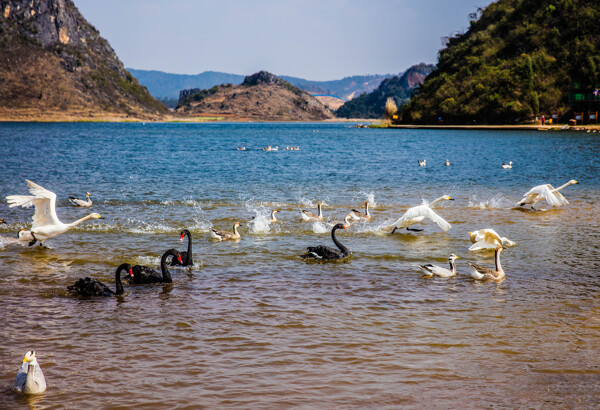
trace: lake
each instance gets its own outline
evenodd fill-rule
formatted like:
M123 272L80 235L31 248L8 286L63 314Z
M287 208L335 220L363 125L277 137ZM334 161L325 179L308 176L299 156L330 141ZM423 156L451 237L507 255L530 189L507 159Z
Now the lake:
M600 249L600 136L596 133L524 131L357 129L342 123L229 123L207 124L0 123L0 218L5 218L0 233L0 408L134 408L161 409L203 407L216 408L495 407L592 407L600 403ZM158 267L161 254L169 248L186 249L178 234L186 227L193 235L194 267L172 269L173 285L125 286L124 296L86 299L70 296L65 288L84 276L100 279L114 289L114 270L123 262ZM57 214L65 223L95 211L104 219L87 221L69 232L47 241L48 248L11 244L20 229L30 226L33 209L9 208L5 196L28 193L25 178L57 193ZM373 219L338 232L338 239L354 252L345 260L326 263L298 259L308 245L332 245L329 224L301 221L300 209L315 211L320 200L327 220L341 220L350 210L370 201ZM468 260L493 268L493 253L470 253L468 232L488 227L518 243L501 253L506 279L499 283L479 283L468 277ZM446 233L432 223L416 225L423 232L382 233L408 208L447 194L456 200L438 203L434 211L453 225ZM12 393L12 383L25 352L34 349L49 386L43 395L25 398ZM561 191L570 202L565 208L534 211L513 208L531 187L547 183L557 187L574 178L580 182ZM430 263L446 266L449 253L458 254L456 278L423 278L416 265ZM242 224L239 242L210 240L210 228L230 230L236 220ZM94 206L79 209L69 204L68 195L83 197L89 190ZM267 221L270 209L279 209L278 222ZM502 162L514 161L512 170L501 169ZM262 146L279 146L279 151L265 152ZM427 167L418 167L418 159L427 159ZM298 152L280 149L300 145Z

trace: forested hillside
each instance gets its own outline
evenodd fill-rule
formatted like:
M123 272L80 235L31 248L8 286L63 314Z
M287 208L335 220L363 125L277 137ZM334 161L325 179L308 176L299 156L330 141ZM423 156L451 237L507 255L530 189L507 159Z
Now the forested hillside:
M445 123L517 123L530 122L538 115L556 113L563 120L572 116L573 111L598 110L598 102L593 91L600 86L600 0L499 0L473 14L469 31L448 39L447 47L440 52L437 68L425 81L418 93L402 111L401 121L408 123L433 123L441 121Z

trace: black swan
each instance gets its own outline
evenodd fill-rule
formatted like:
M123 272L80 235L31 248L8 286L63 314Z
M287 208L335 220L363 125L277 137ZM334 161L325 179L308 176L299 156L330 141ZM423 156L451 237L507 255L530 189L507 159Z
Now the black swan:
M117 269L115 275L116 291L114 292L106 285L96 279L92 279L88 277L76 281L75 284L67 287L68 290L73 293L82 296L106 296L121 295L124 291L121 279L121 273L124 269L128 271L129 277L133 277L132 266L126 263L122 263Z
M183 263L180 263L178 258L173 258L171 262L171 266L189 266L193 265L192 246L192 239L191 234L188 229L183 229L180 233L180 242L183 242L185 235L188 239L188 246L187 251L180 252L181 259L183 260Z
M325 259L326 260L341 259L346 257L350 255L352 252L338 241L335 235L336 230L341 229L346 229L345 224L337 223L332 229L331 235L333 241L339 250L329 247L322 245L307 248L308 252L300 257L305 258Z
M172 278L167 266L167 259L170 255L177 259L181 263L183 262L180 253L175 249L169 249L161 256L161 270L162 274L149 267L138 265L133 266L133 276L130 280L135 284L143 284L166 283L172 283Z

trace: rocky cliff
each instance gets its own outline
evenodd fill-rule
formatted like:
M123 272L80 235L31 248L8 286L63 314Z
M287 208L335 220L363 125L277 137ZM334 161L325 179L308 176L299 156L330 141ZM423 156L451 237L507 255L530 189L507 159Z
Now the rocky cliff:
M106 119L123 119L127 118L158 119L167 113L166 107L152 97L124 67L109 44L99 33L79 12L71 0L0 0L0 118L24 120L63 120L87 118Z
M268 72L262 71L245 78L241 85L224 84L207 90L194 89L181 91L179 103L176 112L189 115L221 116L237 120L278 121L315 121L333 118L333 113L315 98L284 80Z

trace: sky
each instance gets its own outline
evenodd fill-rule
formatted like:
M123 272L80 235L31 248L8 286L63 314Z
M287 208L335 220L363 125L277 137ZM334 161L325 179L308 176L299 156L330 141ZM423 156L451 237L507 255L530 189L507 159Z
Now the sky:
M73 0L82 14L109 42L127 68L157 70L180 74L196 74L206 71L217 71L245 75L264 70L280 75L287 75L313 80L327 81L354 75L399 73L420 62L436 64L438 51L443 47L441 38L469 29L469 14L490 4L493 0L167 0Z

